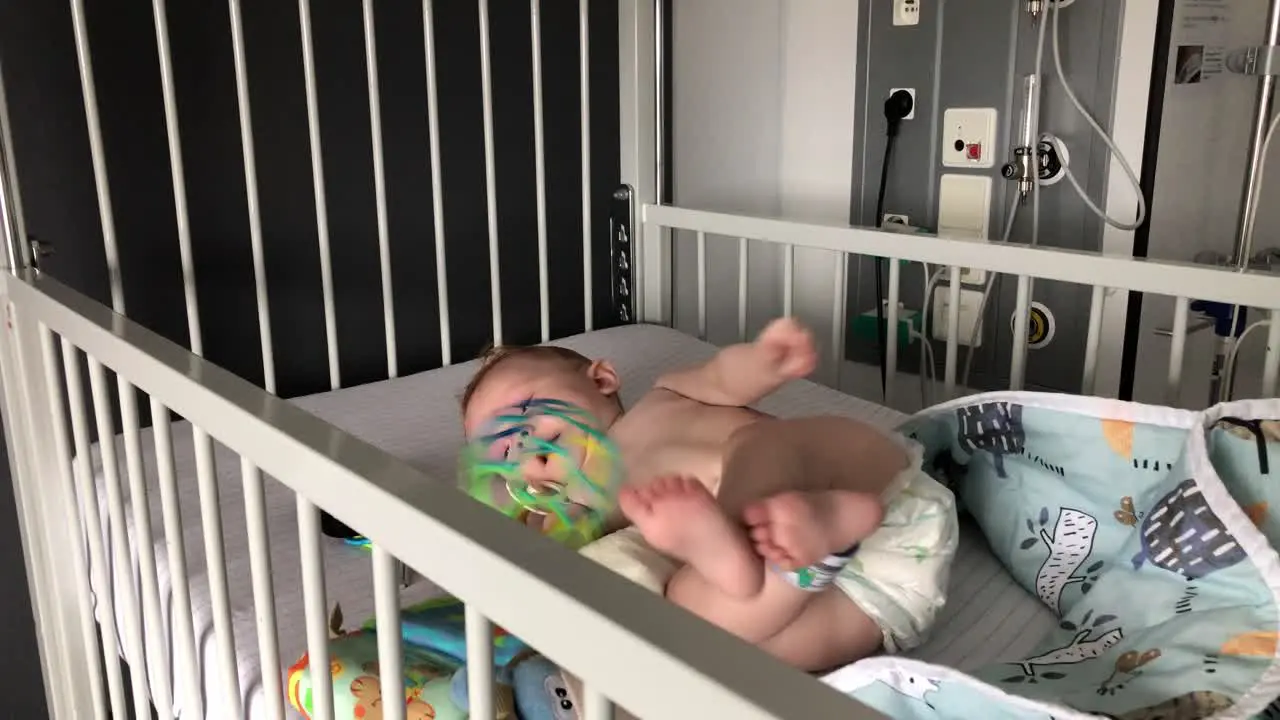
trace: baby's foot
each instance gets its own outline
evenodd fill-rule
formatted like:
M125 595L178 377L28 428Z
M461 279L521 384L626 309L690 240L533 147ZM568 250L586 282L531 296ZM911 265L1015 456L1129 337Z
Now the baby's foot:
M747 506L743 514L757 553L771 563L787 570L794 570L809 566L834 553L841 552L871 534L879 526L883 512L877 499L870 495L844 490L818 492L788 492L775 495Z
M754 556L742 530L728 519L702 483L692 477L664 476L645 485L623 488L619 498L620 506L627 518L640 529L646 541L656 549L690 566L724 593L739 597L749 596L759 591L763 581L763 568L758 557Z

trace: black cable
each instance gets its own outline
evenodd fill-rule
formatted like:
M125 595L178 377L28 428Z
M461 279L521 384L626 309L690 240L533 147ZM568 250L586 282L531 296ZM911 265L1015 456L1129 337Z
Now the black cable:
M886 120L886 142L881 171L874 221L874 227L879 228L883 225L884 206L892 154L901 121L913 110L914 100L909 91L897 90L884 102L884 113ZM883 281L882 258L876 257L874 261L875 270L877 337L879 349L879 362L883 395L887 392L887 352L888 334L885 322L883 300L884 296Z
M875 304L877 325L877 335L882 393L887 391L887 331L883 300L884 296L882 258L876 257L874 261L874 271L876 300ZM884 208L891 158L897 135L896 132L889 132L886 137L885 151L883 156L880 181L875 212L875 227L880 228L883 224ZM896 123L891 123L891 127L896 127Z

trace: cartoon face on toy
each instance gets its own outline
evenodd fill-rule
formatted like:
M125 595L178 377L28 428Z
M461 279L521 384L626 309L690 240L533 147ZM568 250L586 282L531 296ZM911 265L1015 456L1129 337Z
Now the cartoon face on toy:
M602 531L604 520L616 505L616 494L622 478L621 465L614 445L585 410L560 400L532 398L518 405L505 408L483 426L463 452L461 480L464 489L476 499L560 541L575 547L595 539Z

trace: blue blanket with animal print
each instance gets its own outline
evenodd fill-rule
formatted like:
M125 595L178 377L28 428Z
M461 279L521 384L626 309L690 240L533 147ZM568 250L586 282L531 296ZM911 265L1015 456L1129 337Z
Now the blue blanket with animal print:
M1199 413L1100 399L1028 393L1000 393L967 398L923 411L899 429L925 447L925 469L955 492L959 504L976 522L1011 575L1061 619L1058 626L1031 655L964 671L896 657L872 657L830 674L825 681L891 717L936 720L940 718L1010 718L1038 720L1097 717L1137 720L1220 718L1280 718L1280 663L1276 659L1280 624L1280 432L1280 400L1234 402Z

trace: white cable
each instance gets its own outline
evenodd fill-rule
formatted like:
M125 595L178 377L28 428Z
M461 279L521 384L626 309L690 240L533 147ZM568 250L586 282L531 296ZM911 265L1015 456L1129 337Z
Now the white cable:
M1135 220L1131 223L1125 223L1114 219L1089 198L1068 167L1064 163L1063 170L1068 180L1086 206L1108 224L1120 230L1132 231L1142 225L1146 217L1147 208L1140 181L1133 169L1110 135L1103 129L1081 102L1068 82L1061 58L1060 25L1059 19L1064 2L1050 2L1050 10L1053 15L1053 56L1055 68L1064 93L1075 108L1104 142L1121 167L1136 192L1138 206Z
M978 338L986 305L997 277L993 272L988 279L976 315L977 319L972 330L961 383L961 388L967 388L971 372L975 346ZM1010 211L1003 230L1001 242L1005 243L1009 241L1020 203L1019 198L1015 197L1010 207Z
M1246 328L1230 347L1224 366L1223 375L1221 383L1221 387L1229 387L1234 379L1235 364L1237 360L1239 349L1246 338L1252 331L1260 327L1269 326L1271 321L1269 320L1261 320L1255 322ZM1221 398L1221 393L1226 391L1220 391L1220 400Z
M922 269L926 279L924 293L924 298L921 308L921 328L915 334L922 342L920 379L921 387L922 406L927 407L931 404L925 384L926 372L929 382L934 382L936 378L936 367L931 339L928 334L928 320L932 294L946 269L942 268L930 273L930 265L922 262Z
M1274 116L1264 140L1261 152L1257 178L1253 188L1253 195L1249 213L1244 225L1244 237L1252 238L1255 226L1261 195L1271 144L1280 126L1280 112Z

